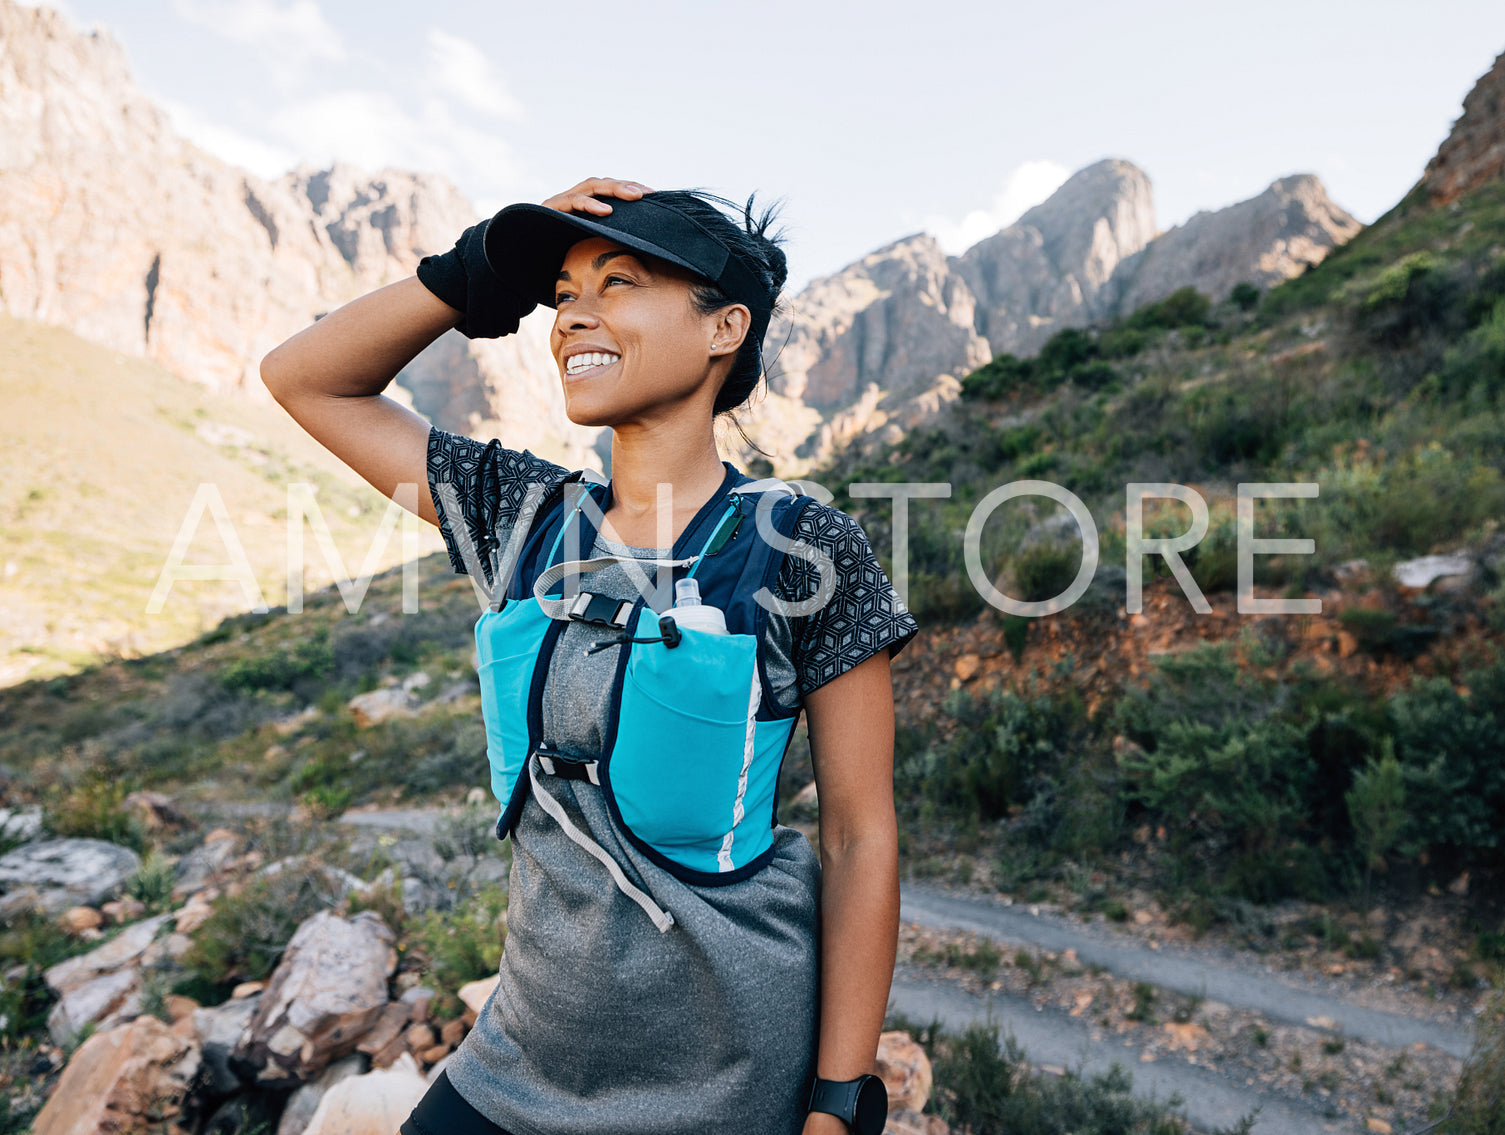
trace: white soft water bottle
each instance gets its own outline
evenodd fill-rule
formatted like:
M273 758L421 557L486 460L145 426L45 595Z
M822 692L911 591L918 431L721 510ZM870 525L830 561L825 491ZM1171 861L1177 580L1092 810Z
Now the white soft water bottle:
M701 600L698 583L693 577L675 581L675 604L668 613L680 627L715 634L728 634L724 613L719 608L704 605Z

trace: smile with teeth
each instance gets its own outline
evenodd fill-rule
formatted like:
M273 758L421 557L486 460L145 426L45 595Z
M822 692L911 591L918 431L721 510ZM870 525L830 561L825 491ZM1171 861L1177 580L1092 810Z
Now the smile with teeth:
M566 374L572 376L579 375L591 370L610 365L620 360L620 355L601 352L586 352L571 357L566 364Z

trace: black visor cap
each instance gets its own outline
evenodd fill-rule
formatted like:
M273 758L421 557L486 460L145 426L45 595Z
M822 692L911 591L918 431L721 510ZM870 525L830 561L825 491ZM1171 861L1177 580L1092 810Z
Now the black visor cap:
M717 285L732 301L746 305L751 313L753 335L760 341L766 332L770 315L769 299L753 272L716 237L693 218L669 206L655 203L650 193L637 200L611 199L612 213L602 216L565 213L542 205L517 203L501 210L489 221L483 238L487 262L502 281L527 298L552 309L555 305L557 280L567 250L579 241L595 236L678 265Z

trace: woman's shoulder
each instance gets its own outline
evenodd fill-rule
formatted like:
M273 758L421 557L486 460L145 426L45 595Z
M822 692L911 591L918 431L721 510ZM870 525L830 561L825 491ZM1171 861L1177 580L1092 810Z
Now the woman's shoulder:
M528 449L517 450L504 445L498 437L483 441L433 425L430 430L427 451L427 463L430 482L467 484L479 478L489 478L493 483L542 482L553 483L564 479L571 472L560 464L534 454Z

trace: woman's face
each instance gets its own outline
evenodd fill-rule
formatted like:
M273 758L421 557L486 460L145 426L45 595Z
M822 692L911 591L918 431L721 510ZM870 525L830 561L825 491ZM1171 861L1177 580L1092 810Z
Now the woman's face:
M708 419L718 383L711 381L712 360L727 353L717 341L723 313L701 316L691 303L692 274L668 262L639 254L605 238L594 237L577 242L566 254L556 285L557 312L551 335L551 349L559 367L568 417L578 425L618 425L629 422L651 423L703 400Z

